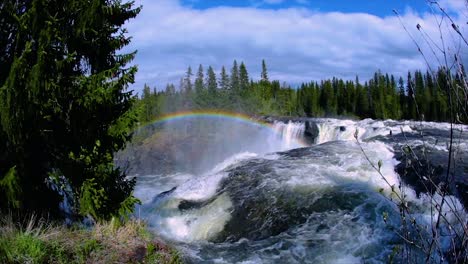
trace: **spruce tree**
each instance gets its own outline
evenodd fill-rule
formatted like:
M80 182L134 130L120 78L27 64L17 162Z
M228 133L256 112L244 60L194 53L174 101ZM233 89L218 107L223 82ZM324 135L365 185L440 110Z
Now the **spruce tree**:
M228 90L229 88L229 77L224 66L222 66L220 77L219 84L220 89L224 90Z
M246 66L245 65L242 61L239 68L239 87L241 91L245 91L248 88L249 84L249 78Z
M141 103L142 107L141 112L142 110L142 117L139 119L141 119L145 122L147 122L151 120L152 118L152 111L153 103L152 96L150 88L147 84L145 84L143 89L143 93Z
M338 87L337 92L338 90L337 99L337 113L338 115L342 115L345 114L346 110L346 106L348 98L347 99L348 96L346 88L344 81L340 79L338 82Z
M195 80L195 85L194 83L195 88L195 92L200 95L203 90L205 85L204 83L204 79L203 66L200 64L198 69L197 76Z
M190 94L192 91L192 79L191 79L193 75L191 67L189 66L186 72L185 76L183 80L183 88L185 92L185 93Z
M269 82L268 74L267 69L266 63L264 59L262 60L262 64L261 81L264 82Z
M238 65L236 60L234 60L232 69L231 70L231 83L230 85L232 90L236 92L239 90L239 70Z
M399 106L400 112L399 110L398 118L403 118L407 116L408 116L407 112L407 98L405 92L404 81L402 77L400 77L398 81L398 92Z
M436 104L436 100L434 100L437 96L438 92L434 83L433 75L428 71L427 72L425 76L426 92L428 107L429 109L427 110L426 117L429 120L438 120L438 115L436 110L437 108Z
M427 110L428 106L429 103L427 99L426 92L423 75L421 71L416 71L415 74L415 94L416 102L418 106L419 114L417 117L418 120L424 120Z
M407 84L407 109L407 117L406 115L405 119L415 119L417 118L416 109L415 100L414 83L411 74L412 73L408 71Z
M134 181L127 179L125 174L113 165L113 154L124 147L136 117L130 110L134 101L132 93L127 90L128 84L133 82L136 67L125 67L134 57L135 53L123 54L117 52L131 41L122 27L126 21L136 16L140 10L131 3L73 0L68 1L48 0L18 1L7 0L1 3L0 28L9 32L6 49L2 46L2 76L0 80L0 131L4 132L3 138L7 143L7 165L2 164L0 181L10 176L16 184L16 205L25 211L57 213L62 198L56 190L68 185L71 189L72 209L76 215L89 215L97 219L105 219L130 212L136 200L132 195ZM6 41L2 33L1 41Z
M208 91L209 94L214 98L213 96L215 95L218 87L217 86L216 75L212 67L210 66L209 65L207 72L207 76L206 83Z

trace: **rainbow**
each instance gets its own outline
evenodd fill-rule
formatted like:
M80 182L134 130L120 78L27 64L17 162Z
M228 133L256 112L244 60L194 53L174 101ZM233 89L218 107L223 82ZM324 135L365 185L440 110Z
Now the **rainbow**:
M180 120L196 118L204 118L221 119L238 122L250 125L262 127L272 130L275 133L280 135L281 131L279 131L270 123L260 120L254 118L245 114L220 110L192 110L190 111L182 111L166 114L160 116L154 120L147 123L144 126L156 125L162 123L175 121ZM305 147L309 145L300 140L296 140L298 144Z

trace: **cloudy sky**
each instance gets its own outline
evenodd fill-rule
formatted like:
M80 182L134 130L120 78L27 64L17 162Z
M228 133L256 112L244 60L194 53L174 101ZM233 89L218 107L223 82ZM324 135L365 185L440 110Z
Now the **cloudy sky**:
M430 37L435 41L431 46L440 45L440 36L437 25L438 16L434 16L425 0L345 0L229 0L225 1L209 0L136 0L136 5L142 5L143 9L139 16L125 25L133 39L127 50L139 50L134 63L138 65L139 69L133 89L139 92L144 84L161 89L169 82L177 84L189 65L196 71L200 63L206 68L211 64L218 72L223 65L230 69L234 59L245 62L251 78L259 79L262 58L266 60L270 77L293 85L314 80L318 80L335 76L352 80L357 74L363 80L369 78L377 69L400 76L405 75L408 70L426 69L425 61L402 26L405 25L412 36L421 46L429 63L434 65L438 62L424 40ZM467 11L466 0L440 0L441 4L461 27L462 32L466 32ZM443 26L446 42L452 42L451 51L460 53L465 59L467 54L466 46L461 44L451 31ZM422 26L423 31L418 32L416 28L417 23ZM400 19L391 11L395 9L400 15Z

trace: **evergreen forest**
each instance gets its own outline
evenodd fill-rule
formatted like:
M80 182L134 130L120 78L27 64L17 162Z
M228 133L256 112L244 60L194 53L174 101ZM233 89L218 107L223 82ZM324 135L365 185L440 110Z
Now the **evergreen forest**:
M422 120L429 121L450 121L450 111L461 114L468 104L463 93L461 76L452 73L443 67L434 72L417 70L413 72L408 71L407 76L396 76L376 71L372 79L362 81L356 76L354 80L345 80L335 77L325 80L303 83L297 87L293 87L278 80L270 80L266 63L263 59L261 75L259 81L253 81L244 63L235 61L229 71L223 66L217 75L210 65L205 72L203 65L199 65L195 73L190 66L177 87L173 84L169 84L162 90L145 85L137 104L140 122L144 123L152 120L163 114L184 111L206 109L215 109L242 112L250 115L302 117L335 117L344 116L357 118ZM455 122L467 122L467 116L455 116ZM451 98L458 99L453 109L448 108L448 103ZM452 87L459 87L459 90L448 89Z

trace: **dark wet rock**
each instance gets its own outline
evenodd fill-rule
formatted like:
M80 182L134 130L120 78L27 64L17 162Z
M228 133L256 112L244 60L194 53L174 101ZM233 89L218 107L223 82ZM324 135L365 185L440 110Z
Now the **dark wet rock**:
M318 127L316 123L311 121L306 121L305 123L304 138L307 139L308 143L312 144L316 142L316 139L319 135L319 131Z
M465 208L468 208L468 198L465 187L468 183L468 157L467 153L461 152L458 157L453 157L451 165L451 170L447 176L448 158L448 152L425 146L417 146L412 148L405 147L395 152L395 157L400 162L395 169L401 177L404 182L413 188L418 196L422 193L434 193L437 188L445 188L448 193L455 196L460 199Z
M162 192L157 195L153 198L153 203L157 201L163 197L167 196L173 193L177 188L178 187L174 187L170 189L170 190Z
M406 132L384 136L378 136L364 141L380 141L393 146L395 157L400 163L395 167L395 171L399 174L403 182L413 188L418 196L422 193L433 193L438 186L446 189L450 195L453 195L460 199L465 208L468 209L468 196L465 192L458 190L468 185L468 153L466 150L456 151L456 155L452 156L451 170L447 179L447 171L449 154L448 148L444 150L440 148L441 145L448 145L451 131L432 128L421 128L413 127L414 132L410 133ZM458 130L454 130L454 134L456 138L455 142L459 141L464 142L468 141L468 133L463 133ZM434 147L437 144L438 148Z
M327 147L321 145L314 148L303 148L281 153L282 157L280 160L270 160L256 159L250 160L231 170L228 176L221 183L217 195L224 193L228 194L233 205L230 219L226 224L223 231L213 240L214 242L237 241L242 238L253 240L259 240L277 235L305 222L312 216L319 217L332 211L341 211L351 213L366 200L371 192L356 192L339 186L309 190L299 192L295 189L284 184L278 184L278 181L286 181L288 176L277 174L275 168L282 167L287 168L287 160L295 156L320 155L322 149ZM363 214L358 217L368 217ZM194 202L187 205L194 206Z
M465 208L468 208L468 184L461 183L457 183L456 186L457 192L458 190L458 195L460 196L462 201Z
M340 126L340 131L342 132L346 131L346 127L344 126Z
M178 209L182 211L187 210L199 209L203 207L208 205L214 201L216 197L214 197L212 198L207 200L201 201L197 201L183 200L179 203L178 208Z

